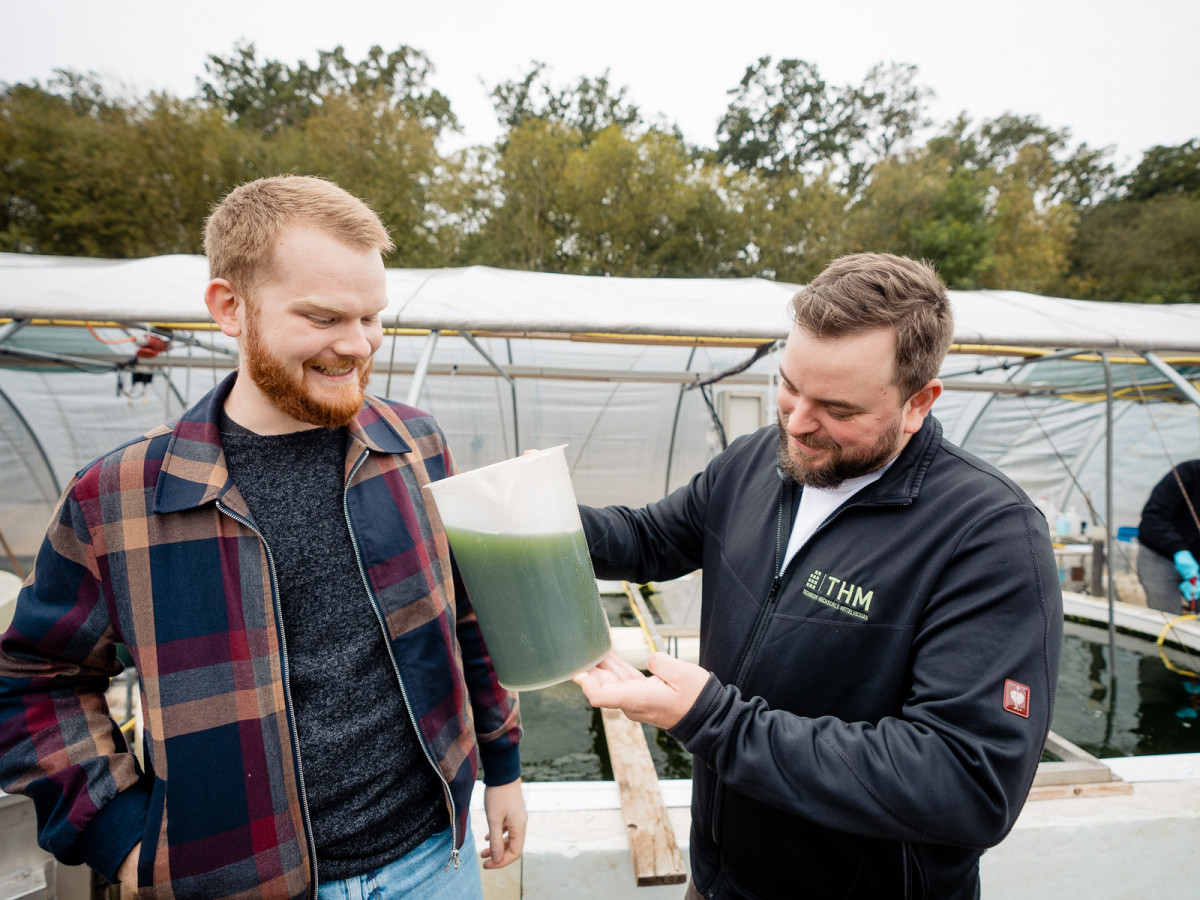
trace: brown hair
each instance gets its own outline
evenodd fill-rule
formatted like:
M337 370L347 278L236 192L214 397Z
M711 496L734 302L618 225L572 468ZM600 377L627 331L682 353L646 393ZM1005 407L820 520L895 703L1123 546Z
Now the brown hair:
M889 326L897 336L894 381L907 400L936 376L953 339L953 316L946 290L931 263L888 254L860 253L838 258L791 299L792 323L818 339L842 337Z
M210 278L223 278L248 297L273 272L273 246L278 235L287 227L298 224L314 226L355 248L389 253L395 247L378 215L363 202L328 180L311 176L284 175L263 178L240 185L228 193L205 221L204 249L209 261Z

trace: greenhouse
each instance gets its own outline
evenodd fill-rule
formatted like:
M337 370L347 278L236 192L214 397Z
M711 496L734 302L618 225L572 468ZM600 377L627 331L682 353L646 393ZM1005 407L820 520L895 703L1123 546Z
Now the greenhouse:
M1014 833L982 861L990 897L1027 897L1030 878L1055 897L1088 879L1119 889L1119 874L1141 861L1184 854L1200 805L1200 755L1191 752L1098 759L1076 745L1097 728L1142 736L1142 677L1163 672L1177 694L1180 668L1145 655L1165 616L1115 598L1123 582L1136 590L1130 537L1151 488L1175 462L1200 456L1200 307L1100 303L995 291L952 292L956 341L941 371L946 390L933 407L949 438L1007 473L1043 507L1056 538L1069 632L1060 707L1080 707L1080 733L1052 735L1032 793ZM779 349L788 335L787 303L799 286L756 279L633 279L557 275L476 268L387 271L389 303L369 389L433 412L446 432L460 469L470 470L538 448L564 445L576 496L587 504L648 503L685 483L735 437L774 421ZM120 261L0 254L0 571L0 614L29 569L58 496L75 472L102 453L183 412L237 365L236 344L214 328L201 298L209 276L202 256L176 256ZM521 694L527 731L522 750L531 836L517 870L485 873L486 897L574 898L581 880L608 896L677 897L683 858L643 881L646 858L631 837L629 776L587 781L559 763L589 755L573 750L543 766L537 735L568 733L590 747L592 717L574 686ZM642 627L612 627L613 648L635 663L663 645L695 659L696 582L685 578L659 588L658 624L630 585L622 585ZM639 832L686 855L691 780L657 770L659 760L643 776L661 816ZM642 744L642 729L617 731L606 718L604 743L627 766ZM1174 629L1185 666L1200 650L1200 628L1185 622ZM1185 895L1188 874L1180 868L1157 881L1166 892ZM0 814L20 817L23 799L0 794ZM132 711L137 693L127 679L117 686ZM672 597L682 599L678 616L661 615ZM477 790L472 821L486 824ZM1117 704L1116 670L1126 686ZM60 896L73 896L59 872Z
M799 286L758 279L629 279L545 274L473 267L426 270L389 269L384 343L376 358L370 390L429 410L446 430L460 469L471 469L538 447L566 444L573 481L581 503L647 503L684 483L735 436L773 421L778 351L788 331L787 302ZM1200 371L1200 307L1100 303L995 291L951 292L956 321L955 345L942 370L947 390L933 408L951 440L1007 472L1052 516L1068 514L1072 533L1098 536L1136 526L1147 492L1173 463L1200 454L1200 416L1194 384ZM182 412L237 364L234 343L214 328L202 301L208 266L200 255L119 261L0 254L0 529L7 567L24 574L55 502L72 473L103 452Z

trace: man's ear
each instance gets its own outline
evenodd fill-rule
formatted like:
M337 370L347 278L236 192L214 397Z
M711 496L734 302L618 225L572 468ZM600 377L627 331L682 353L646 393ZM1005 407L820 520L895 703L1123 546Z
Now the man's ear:
M235 338L239 337L244 327L245 304L243 299L226 279L218 278L212 280L205 290L204 301L214 321L225 335Z
M940 379L934 378L929 381L906 402L904 409L904 431L909 434L914 434L919 431L934 402L942 394L943 386Z

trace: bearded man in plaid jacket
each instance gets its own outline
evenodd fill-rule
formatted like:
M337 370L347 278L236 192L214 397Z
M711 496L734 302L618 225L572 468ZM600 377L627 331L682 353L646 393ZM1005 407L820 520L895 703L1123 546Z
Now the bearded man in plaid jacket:
M40 844L65 863L84 863L149 898L352 897L480 897L479 874L466 815L480 760L484 769L488 867L507 865L521 854L526 818L520 783L517 697L500 687L434 507L425 503L422 486L454 473L454 463L438 424L427 413L365 394L387 300L382 256L393 248L384 226L365 204L321 178L287 176L251 181L228 194L205 225L211 278L204 299L218 327L239 342L239 368L179 419L128 443L79 471L60 501L9 630L0 639L0 788L33 798ZM139 673L145 737L140 765L109 713L103 696L124 644Z

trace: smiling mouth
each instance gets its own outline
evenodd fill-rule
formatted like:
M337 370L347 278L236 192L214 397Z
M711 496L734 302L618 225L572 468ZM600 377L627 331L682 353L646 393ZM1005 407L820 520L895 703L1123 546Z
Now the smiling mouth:
M804 452L808 454L813 454L825 451L831 451L837 448L837 445L820 438L814 438L810 437L802 438L791 436L794 443Z
M824 448L811 447L802 443L797 442L795 445L796 450L802 455L807 456L812 456L826 451Z
M350 367L336 368L317 365L312 367L323 374L333 377L341 377L353 371L355 367Z

